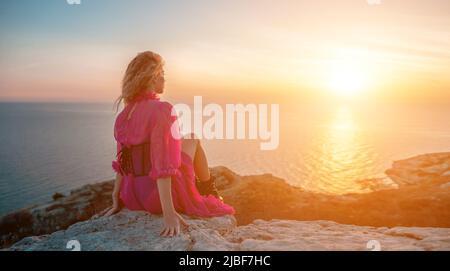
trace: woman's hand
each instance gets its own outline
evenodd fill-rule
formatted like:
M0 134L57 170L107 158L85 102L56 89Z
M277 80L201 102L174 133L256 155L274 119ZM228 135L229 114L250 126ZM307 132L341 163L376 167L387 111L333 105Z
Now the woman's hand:
M177 213L174 207L172 199L171 188L171 177L164 178L159 178L157 181L158 190L164 218L164 227L160 235L164 237L172 237L177 235L181 232L180 228L180 224L184 226L188 226L188 224L181 215Z
M122 208L120 204L120 199L119 201L118 197L114 197L113 200L113 204L111 208L105 213L105 216L110 216L119 212Z
M166 237L172 237L176 236L181 233L181 225L186 227L190 225L184 220L184 219L181 215L176 212L171 212L171 213L164 215L164 227L160 234L161 236Z
M115 214L119 212L122 208L121 203L120 205L120 201L118 197L119 196L113 196L113 202L112 206L106 209L99 214L101 216L105 216L107 217Z
M121 203L119 197L121 184L122 182L122 175L118 174L116 174L116 178L112 194L112 199L113 203L112 207L110 207L106 209L99 214L99 216L110 216L118 212L122 209Z

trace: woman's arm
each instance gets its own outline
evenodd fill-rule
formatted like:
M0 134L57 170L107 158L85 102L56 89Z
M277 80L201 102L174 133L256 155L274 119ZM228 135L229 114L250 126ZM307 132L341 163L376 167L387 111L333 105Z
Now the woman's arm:
M165 215L170 215L176 212L175 211L175 210L172 199L171 186L171 178L169 177L167 178L161 178L157 180L158 191L159 193L162 208L164 216Z
M161 178L157 180L157 184L163 213L164 219L164 224L165 222L164 228L161 233L162 236L169 236L171 237L180 234L180 223L186 226L189 225L185 221L182 216L177 213L174 207L172 199L171 186L171 178L169 177L167 178Z
M121 175L117 173L116 175L113 192L112 194L113 200L113 205L116 201L117 205L119 203L119 199L120 191L122 180L123 179L122 175Z
M113 190L112 195L112 200L113 202L112 207L109 208L104 211L103 211L101 215L110 216L116 213L121 209L119 196L120 194L120 190L123 177L119 174L117 172L116 176Z

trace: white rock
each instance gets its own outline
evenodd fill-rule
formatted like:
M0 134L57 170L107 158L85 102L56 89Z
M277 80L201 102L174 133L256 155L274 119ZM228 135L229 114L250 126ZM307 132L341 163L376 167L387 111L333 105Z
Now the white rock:
M208 219L186 219L190 225L189 229L185 229L180 236L173 238L163 238L158 235L163 224L161 217L147 214L143 212L133 212L125 210L109 218L103 218L77 223L65 231L60 231L46 236L26 238L12 246L9 250L29 250L33 251L66 250L66 245L71 239L79 242L81 250L109 251L138 250L188 251L193 250L234 250L253 251L276 250L282 251L293 250L303 251L318 250L369 250L368 248L378 248L382 250L450 250L450 229L440 228L381 228L344 225L328 221L302 221L274 220L270 221L256 220L249 225L237 227L233 216L227 216Z
M221 235L235 228L236 222L233 216L227 216L201 220L189 219L191 229L174 238L165 238L159 236L163 223L161 217L150 215L144 212L133 212L124 210L119 213L111 217L105 218L105 217L77 223L66 230L57 232L41 238L29 237L23 239L11 247L10 250L46 251L61 251L66 250L67 241L75 240L79 242L83 251L104 251L155 250L182 251L199 249L220 250L232 249L232 245L221 241Z

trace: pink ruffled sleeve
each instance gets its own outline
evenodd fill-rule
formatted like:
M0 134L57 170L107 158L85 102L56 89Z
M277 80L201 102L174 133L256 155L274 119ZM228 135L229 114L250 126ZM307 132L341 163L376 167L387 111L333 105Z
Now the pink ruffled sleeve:
M165 178L176 175L181 165L181 143L179 127L176 114L172 115L173 106L167 102L163 102L155 115L154 124L152 129L150 142L151 146L151 156L152 168L149 175L152 180L156 180L159 178Z

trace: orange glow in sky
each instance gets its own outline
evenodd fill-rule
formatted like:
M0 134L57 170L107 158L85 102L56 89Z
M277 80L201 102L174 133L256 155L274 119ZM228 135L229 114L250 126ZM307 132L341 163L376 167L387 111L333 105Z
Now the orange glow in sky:
M176 5L163 1L131 3L119 1L101 4L87 1L78 6L70 6L58 1L39 1L40 8L7 0L0 21L2 37L0 48L0 100L99 101L111 102L119 95L121 78L128 62L139 51L150 50L160 53L166 60L166 94L168 98L185 99L197 95L218 98L284 97L290 100L294 95L298 100L332 99L341 98L437 102L450 101L450 1L383 1L378 5L370 5L364 0L344 1L281 1L275 5L269 1L253 1L239 2L219 1L212 3L198 2Z

